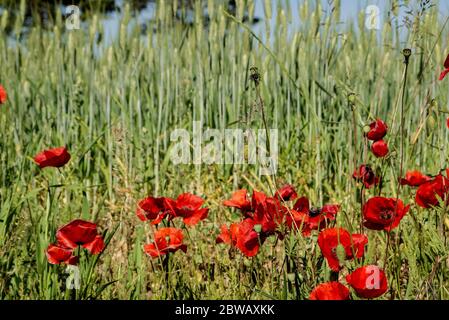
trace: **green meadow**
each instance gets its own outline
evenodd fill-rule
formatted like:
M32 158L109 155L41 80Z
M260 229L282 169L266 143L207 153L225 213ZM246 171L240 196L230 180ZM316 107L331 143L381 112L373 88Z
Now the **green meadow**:
M411 13L399 15L398 0L385 9L379 30L366 29L364 10L355 21L342 21L339 0L332 3L333 10L325 10L317 1L303 0L299 6L300 23L292 25L291 1L263 1L263 14L256 33L252 27L255 6L252 1L239 0L233 13L220 1L196 1L190 10L179 1L157 1L154 17L144 29L134 22L133 10L125 4L115 39L106 44L102 12L92 13L79 30L67 30L65 18L58 12L50 23L37 22L26 29L24 6L16 15L4 10L0 17L0 83L8 93L8 101L0 106L0 299L306 299L319 283L340 279L360 265L376 264L386 271L389 289L380 299L449 299L449 216L444 205L426 210L416 205L414 188L398 185L398 179L411 169L434 176L448 166L449 79L437 80L448 52L448 18L441 14L438 5L413 5ZM228 245L215 243L221 225L242 220L237 210L222 205L236 189L258 190L271 194L283 184L291 184L317 208L329 203L342 206L333 224L354 233L364 232L369 240L363 259L347 261L338 275L330 271L317 243L318 231L307 237L291 232L283 240L270 236L251 259ZM205 128L226 129L278 129L278 166L275 175L260 175L260 164L174 164L171 156L174 143L169 137L176 128L191 131L196 120ZM176 197L186 191L204 198L209 216L191 228L174 219L171 224L183 230L187 253L177 251L164 260L150 258L142 248L152 241L156 227L136 218L137 202L148 196ZM67 266L49 264L45 252L49 244L55 242L55 230L75 219L94 221L105 238L106 248L100 255L91 255L80 249L80 290L66 288ZM398 227L389 233L362 228L362 201L377 195L399 199L412 206ZM374 157L364 133L367 125L379 118L387 122L389 154L382 158ZM65 167L40 169L32 158L42 150L66 145L72 157ZM360 164L369 164L382 178L382 185L363 190L351 175ZM174 18L174 12L193 13L189 25ZM402 51L411 48L407 74Z

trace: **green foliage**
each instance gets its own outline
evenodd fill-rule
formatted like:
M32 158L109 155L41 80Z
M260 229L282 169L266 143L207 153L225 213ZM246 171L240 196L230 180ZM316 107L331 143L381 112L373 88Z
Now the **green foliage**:
M256 258L248 259L228 247L214 244L220 225L236 219L232 211L220 205L238 187L269 191L270 184L253 165L173 165L168 156L171 145L170 134L175 128L192 128L192 121L201 120L204 128L263 128L254 88L249 78L249 68L256 65L261 75L260 86L269 128L279 128L279 170L273 180L278 185L288 181L318 206L330 202L343 205L336 223L353 232L359 232L360 205L352 175L355 158L358 165L366 161L386 173L382 194L394 198L399 165L399 105L403 72L402 48L412 47L405 110L405 167L435 174L448 165L448 132L446 125L448 97L447 82L435 81L448 49L444 21L438 21L438 7L433 7L414 17L413 26L403 31L405 41L399 42L396 21L385 21L380 31L372 31L349 24L339 25L339 10L324 12L310 0L300 6L302 24L289 33L290 10L278 8L276 26L267 25L262 34L253 34L239 22L246 8L237 6L235 15L229 16L220 2L209 1L210 19L207 27L199 21L205 17L199 13L190 28L176 20L170 12L177 1L158 1L155 21L149 21L149 33L142 35L139 25L132 25L129 8L120 24L118 39L105 47L103 28L97 19L87 20L88 30L65 31L63 20L57 20L52 31L36 24L23 39L0 34L0 83L8 90L8 102L0 107L0 299L167 299L305 299L315 285L330 279L331 275L316 243L316 239L292 235L281 241L267 241ZM401 196L406 203L412 203L411 211L392 234L392 246L386 253L386 233L369 231L369 246L365 260L356 263L381 263L387 253L387 276L397 299L449 299L449 283L447 229L443 222L447 214L438 210L420 210L413 203L413 193L404 189ZM168 283L162 262L144 255L143 245L151 240L153 227L140 222L135 215L136 202L147 195L173 196L189 191L204 196L210 209L209 218L187 232L187 254L179 252L171 256ZM65 289L65 267L49 265L44 252L58 228L76 217L96 221L110 243L101 256L83 258L81 278L82 288L75 294ZM389 126L390 157L383 162L363 152L362 128L375 117L383 118ZM73 159L61 171L49 169L39 170L31 158L44 148L67 145ZM358 139L353 139L353 114L347 98L354 92L355 123ZM265 15L272 15L271 1L266 1ZM24 20L15 20L19 31Z

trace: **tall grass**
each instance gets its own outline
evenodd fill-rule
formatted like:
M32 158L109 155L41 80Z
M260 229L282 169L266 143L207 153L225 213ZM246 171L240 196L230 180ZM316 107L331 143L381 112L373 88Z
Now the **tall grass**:
M391 22L384 20L380 31L365 29L363 11L356 22L340 23L339 2L335 2L336 10L324 12L320 4L306 0L299 6L300 25L291 29L290 1L280 1L275 11L271 1L264 1L263 34L254 34L241 23L245 10L254 17L253 1L237 1L236 14L230 17L220 2L207 0L207 26L200 3L196 2L194 22L189 28L172 18L181 1L161 1L157 2L155 19L148 22L148 32L143 35L140 25L133 23L132 13L125 7L116 40L103 47L101 15L89 20L87 29L65 31L63 17L57 17L52 31L35 25L26 36L21 37L22 15L16 17L14 33L0 36L1 82L10 94L8 103L0 107L0 297L4 299L62 299L75 297L64 287L66 275L63 267L48 265L44 251L58 227L78 217L98 222L100 229L113 238L88 275L89 265L82 265L82 289L75 298L159 299L164 298L257 298L304 299L314 286L330 277L315 241L292 235L283 241L268 241L256 258L248 259L214 243L219 226L236 218L220 204L237 186L268 190L267 178L259 175L254 165L173 165L170 160L170 132L176 128L192 129L192 121L201 121L204 128L263 128L256 94L249 78L251 66L257 67L261 74L260 90L269 127L279 129L279 167L276 184L292 183L317 206L329 202L341 203L343 209L336 223L356 233L360 219L360 203L352 177L354 158L359 165L363 160L363 127L376 117L384 119L390 127L390 156L383 162L368 156L368 162L386 172L382 193L395 197L399 167L401 86L403 82L403 48L412 48L408 74L407 96L404 107L404 169L420 169L433 175L448 164L448 131L444 123L449 112L447 82L436 82L447 48L445 21L441 21L437 6L411 16L412 24L396 29L402 20L391 10ZM414 206L393 236L399 250L388 250L388 277L398 299L448 299L449 280L446 213L423 209ZM188 190L206 198L210 211L209 218L187 233L188 252L174 254L168 284L162 266L145 255L142 246L150 241L151 227L140 223L134 214L137 200L149 194L174 196ZM42 149L66 144L73 156L69 164L63 171L39 170L31 158ZM365 263L383 263L387 239L380 233L368 232L370 244ZM413 192L404 189L400 196L406 203L414 203ZM353 115L347 97L353 93L355 98ZM4 32L8 17L3 13L1 27ZM268 22L273 14L277 14L275 26ZM285 254L294 268L284 266ZM355 126L359 139L353 139Z

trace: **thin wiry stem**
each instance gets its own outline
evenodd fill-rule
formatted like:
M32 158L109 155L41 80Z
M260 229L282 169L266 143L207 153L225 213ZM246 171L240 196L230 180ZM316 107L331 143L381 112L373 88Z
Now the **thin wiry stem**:
M404 77L402 90L400 116L400 126L399 130L400 138L400 157L399 180L403 176L404 154L404 114L405 96L408 70L409 60L411 53L410 49L403 49L405 68L404 73ZM391 239L391 226L394 222L398 206L399 199L401 190L401 185L398 181L397 191L396 194L397 194L396 198L395 209L393 213L393 216L387 236L387 242L385 251L384 270L387 266L388 252L389 246Z

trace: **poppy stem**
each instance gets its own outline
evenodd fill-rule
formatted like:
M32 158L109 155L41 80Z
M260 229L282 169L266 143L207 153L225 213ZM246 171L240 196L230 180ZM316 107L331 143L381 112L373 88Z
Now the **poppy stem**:
M330 281L338 281L339 276L339 272L333 271L331 271L330 276L329 282Z
M404 109L405 101L406 95L405 97L406 90L408 69L409 61L411 54L411 50L407 48L403 50L405 68L404 73L401 101L400 118L400 126L399 130L400 138L400 157L399 180L403 176L404 154ZM395 209L393 213L393 218L388 231L386 249L384 261L384 270L387 266L388 252L391 235L391 226L394 220L397 213L397 209L401 190L401 184L398 180L397 193L396 191L397 199L396 197Z
M354 145L353 152L353 166L355 170L357 167L357 149L358 145L357 132L357 126L355 108L355 94L351 92L348 96L348 101L351 111L352 115L353 133L353 141Z
M167 253L164 258L163 263L163 267L165 275L166 289L167 290L166 293L168 299L169 297L169 291L170 287L169 276L169 259L170 253Z
M261 95L259 86L260 84L260 74L257 68L255 67L251 67L250 70L251 70L251 74L250 79L254 82L256 94L258 102L261 112L262 120L264 127L266 138L267 149L269 159L271 159L272 154L271 153L271 144L269 131L268 127L268 123L266 118L265 111L264 102ZM273 174L275 178L273 182L274 186L274 190L271 190L273 194L277 188L278 190L276 183L276 174ZM272 164L274 167L273 163L269 163L269 167L271 170ZM268 185L271 187L271 184Z

